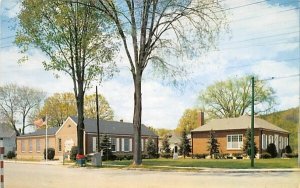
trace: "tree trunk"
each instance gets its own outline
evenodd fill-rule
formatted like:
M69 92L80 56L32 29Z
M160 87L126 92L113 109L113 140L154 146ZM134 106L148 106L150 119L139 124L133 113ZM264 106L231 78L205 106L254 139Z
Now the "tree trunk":
M134 146L133 165L140 165L142 164L141 149L141 127L142 107L142 103L141 84L141 78L142 74L138 72L133 78L134 80L135 93L134 94L134 113L133 118L134 138Z
M76 97L77 99L77 109L78 117L77 134L77 138L78 154L83 155L84 153L84 149L83 145L84 141L83 142L84 126L84 93L82 84L78 84L78 96Z
M25 116L23 116L22 121L23 125L22 123L22 135L26 134L25 133Z

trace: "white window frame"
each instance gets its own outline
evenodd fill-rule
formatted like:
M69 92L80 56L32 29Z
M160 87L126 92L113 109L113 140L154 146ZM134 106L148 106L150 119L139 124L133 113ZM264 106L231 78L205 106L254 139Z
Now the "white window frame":
M116 138L110 138L111 144L111 150L112 152L116 152ZM112 145L113 146L114 144L114 151L113 149ZM114 143L113 145L113 141L114 139Z
M268 142L268 144L274 143L274 140L273 135L269 135Z
M288 137L285 137L285 145L286 143L285 148L288 144L289 145Z
M141 142L141 150L143 153L144 149L144 139L142 137Z
M26 140L21 140L21 152L26 152L25 141Z
M96 152L97 148L97 137L92 137L92 152Z
M30 139L28 140L29 152L32 153L32 139Z
M129 152L130 151L130 138L125 138L123 140L124 141L124 144L123 145L124 145L124 150L123 150L124 152ZM126 148L127 146L126 146L127 145L127 141L128 141L128 148ZM126 147L125 147L126 146Z
M36 152L40 152L40 139L36 139Z
M119 138L116 138L116 152L119 152L120 151L120 147Z
M121 141L121 151L124 152L124 138L122 138Z
M283 137L281 136L279 136L279 149L283 149Z
M242 150L243 144L243 135L241 134L230 134L232 135L227 135L227 149L230 150ZM233 142L232 139L234 137L237 136L237 140L238 140L237 142ZM237 143L237 147L233 147L233 143ZM230 142L229 140L230 137Z
M262 134L262 149L267 149L268 141L268 136L266 134Z

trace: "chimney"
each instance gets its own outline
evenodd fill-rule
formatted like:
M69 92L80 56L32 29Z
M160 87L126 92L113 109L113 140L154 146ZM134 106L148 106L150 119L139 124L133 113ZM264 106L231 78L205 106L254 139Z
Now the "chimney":
M123 119L120 119L120 122L123 122Z
M204 124L204 112L200 111L202 112L199 112L199 117L198 115L199 121L199 126L203 126Z

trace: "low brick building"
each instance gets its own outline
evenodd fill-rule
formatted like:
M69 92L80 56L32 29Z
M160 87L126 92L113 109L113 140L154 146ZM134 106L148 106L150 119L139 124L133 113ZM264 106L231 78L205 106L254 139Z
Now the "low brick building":
M122 154L131 155L133 151L133 124L124 122L110 121L100 120L99 124L100 138L107 134L111 140L111 148L114 155ZM77 145L77 117L68 117L61 127L53 128L48 128L48 147L55 148L55 158L61 158L64 153L68 153L72 147ZM35 132L17 137L17 158L27 158L42 159L46 141L45 134L45 129L40 129ZM85 119L84 122L85 126L84 135L84 154L92 153L96 151L97 129L97 121L94 119ZM146 126L142 125L141 134L142 132L142 151L145 152L146 148L146 144L150 136L158 145L158 136L149 129Z
M212 120L206 124L195 129L191 131L192 141L192 154L206 154L209 152L207 150L210 130L213 130L220 146L219 149L221 153L233 154L234 153L242 153L243 143L245 139L245 134L247 129L251 127L251 116L240 116L242 117L234 118L218 119ZM255 134L254 134L256 145L258 149L258 157L263 151L267 149L267 144L274 143L276 147L279 152L283 149L289 144L289 132L270 123L266 121L259 118L255 118L254 129Z

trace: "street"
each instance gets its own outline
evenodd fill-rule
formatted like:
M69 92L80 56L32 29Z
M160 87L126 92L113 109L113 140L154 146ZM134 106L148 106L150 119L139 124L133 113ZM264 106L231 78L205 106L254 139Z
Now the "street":
M241 188L255 188L259 187L268 188L300 188L300 172L286 172L234 173L227 173L221 172L217 173L191 172L168 172L137 170L130 170L112 169L106 168L102 169L86 168L77 168L68 166L56 165L32 164L9 163L5 163L5 188L16 188L20 187L25 188L51 188L55 187L74 188L85 188L102 187L109 188L116 187L157 188L162 188L169 187L173 188L196 187L228 187L232 188L236 187Z

